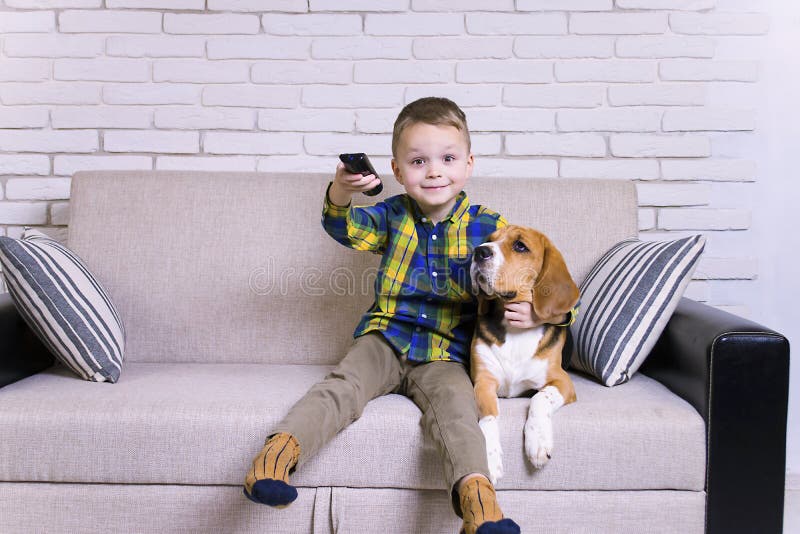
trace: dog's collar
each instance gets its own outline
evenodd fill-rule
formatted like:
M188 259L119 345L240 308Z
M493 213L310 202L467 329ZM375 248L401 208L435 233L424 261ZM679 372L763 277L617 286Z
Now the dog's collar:
M567 312L568 317L566 321L558 324L552 324L552 326L561 327L568 327L572 325L576 320L579 311L580 303L579 301L569 312Z

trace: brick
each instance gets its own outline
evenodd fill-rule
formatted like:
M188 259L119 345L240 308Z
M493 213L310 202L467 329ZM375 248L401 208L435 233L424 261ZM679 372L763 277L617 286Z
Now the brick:
M204 152L210 154L252 154L256 155L279 154L296 154L302 152L302 138L301 134L283 133L265 133L207 132L205 135Z
M33 225L43 225L47 223L47 202L15 202L5 201L0 203L0 224Z
M396 110L384 110L359 110L355 112L356 125L356 131L363 133L367 133L384 134L393 132L393 125L397 115ZM336 131L350 132L350 129L346 130L342 128Z
M82 105L97 104L101 102L101 85L89 83L65 83L53 82L44 84L10 83L0 84L0 100L3 104L8 105L55 104Z
M565 11L575 10L578 11L607 11L613 9L613 0L517 0L517 9L520 11L544 11L548 10Z
M558 176L558 161L551 159L513 159L491 158L476 158L472 180L480 180L480 176L523 177L528 177L551 178Z
M567 33L567 17L561 13L529 14L519 14L471 13L466 15L466 29L469 34L478 35L562 35Z
M637 213L638 221L638 230L642 231L649 230L653 229L656 224L656 210L647 208L649 209L639 209Z
M39 82L46 81L50 78L51 66L51 62L47 60L31 59L2 59L2 69L0 69L0 82Z
M70 10L59 13L59 31L63 33L144 33L151 34L162 33L162 16L161 12L143 11L82 10Z
M751 280L757 278L758 274L758 261L756 258L738 257L716 257L704 255L700 258L693 279L706 280Z
M673 106L689 105L700 106L704 105L706 100L706 91L705 86L698 84L634 84L632 85L614 85L608 87L608 98L610 106L637 106L650 105Z
M42 128L47 127L49 123L49 113L47 108L36 108L27 106L18 108L12 107L0 107L0 129L11 129Z
M394 86L346 86L342 87L332 86L308 86L303 88L301 100L303 106L315 108L397 108L403 105L403 88Z
M71 178L18 178L16 179L9 179L6 185L6 198L10 200L46 200L69 199Z
M464 33L464 16L460 14L367 14L365 20L364 33L368 35L415 36L459 35Z
M382 0L380 3L373 0L309 0L309 11L354 11L377 12L405 12L408 8L408 0Z
M308 58L310 47L310 38L304 37L246 36L232 37L210 38L207 43L207 49L208 59L214 60L223 59L294 59L299 60Z
M769 19L767 15L762 13L723 13L718 12L705 14L689 13L672 13L669 20L670 26L673 32L677 33L703 35L763 35L769 31Z
M552 63L522 60L516 61L506 61L502 62L485 60L458 62L456 69L456 81L460 83L550 83L553 79L553 72Z
M466 111L470 131L498 131L502 132L553 131L555 126L555 112L550 110L536 109L473 109Z
M312 84L316 83L327 84L349 84L353 79L353 65L349 62L313 61L307 60L303 61L278 61L260 62L253 65L251 72L251 78L254 83L281 84Z
M360 35L362 31L362 16L355 14L305 14L299 15L267 14L262 17L262 26L267 34L291 36L289 35Z
M614 38L602 36L564 36L554 37L520 36L514 39L514 52L517 57L524 58L535 58L539 59L556 58L568 59L575 58L609 58L614 56Z
M149 9L178 10L203 10L205 7L205 0L105 0L106 7L111 8L126 8Z
M711 145L708 137L687 135L683 136L648 135L622 134L620 135L612 135L610 139L610 150L612 155L616 157L706 157L711 155Z
M493 107L500 104L502 88L500 86L468 84L470 85L454 85L410 86L406 89L405 98L405 103L409 103L420 98L428 96L435 96L448 98L457 103L461 107Z
M657 110L633 108L615 108L611 109L575 110L560 110L557 115L557 124L559 131L600 131L623 132L653 132L659 129L661 121L661 111Z
M452 80L454 75L452 62L428 61L372 61L355 63L353 79L357 83L388 84L409 83L446 83Z
M169 129L186 129L190 130L205 129L212 130L216 129L235 130L252 130L256 122L256 111L249 109L222 107L217 108L205 107L175 107L173 108L158 108L155 112L154 124L156 128Z
M58 176L72 176L77 172L83 170L150 170L153 168L151 156L130 155L122 156L104 156L100 155L86 156L58 155L54 157L54 174Z
M522 155L549 156L594 157L606 157L606 144L603 136L592 134L511 134L506 136L506 154L514 156Z
M60 131L36 130L0 130L0 152L35 152L46 153L69 152L83 153L96 152L99 147L98 135L96 131L74 130L64 132Z
M739 159L710 159L689 161L683 160L661 160L662 178L668 180L690 180L744 182L755 182L756 166L755 161Z
M77 7L94 8L102 7L102 0L5 0L4 5L15 8L28 9L41 9L64 8L73 8Z
M311 57L315 59L404 59L412 57L412 39L405 37L363 37L341 38L334 37L314 39L311 45Z
M307 153L312 155L327 156L335 156L344 152L364 152L371 155L386 156L391 155L391 135L367 135L320 133L305 134L304 145Z
M560 165L560 176L571 178L602 178L636 180L644 180L657 179L659 175L658 161L654 160L622 160L618 159L602 160L574 159L562 159Z
M74 81L72 80L89 81L136 82L150 82L151 68L148 62L132 59L57 59L54 63L53 75L55 80Z
M636 35L641 34L662 34L666 32L668 26L667 21L667 15L662 13L575 13L570 16L569 33L580 34Z
M7 35L4 39L4 47L5 55L9 57L43 57L50 58L61 57L94 58L103 55L105 44L105 37L92 35L68 35L54 34L52 35Z
M50 160L48 156L44 155L21 154L17 155L0 154L0 175L48 175L50 172Z
M152 119L153 113L151 109L139 107L104 106L88 107L79 107L71 106L67 107L54 108L51 112L53 129L96 128L135 128L146 129L152 127Z
M753 110L740 110L705 107L701 109L679 109L667 110L664 115L663 124L663 131L749 131L755 129L755 114Z
M0 34L27 33L45 33L56 31L55 13L50 11L38 12L15 12L3 11L0 20Z
M339 158L327 157L317 157L305 155L300 156L267 156L258 159L257 168L257 172L278 172L283 173L306 172L329 173L332 178ZM390 176L392 175L389 165L380 165L381 158L370 159L380 176Z
M637 183L637 190L638 202L640 206L655 206L659 207L668 206L689 206L706 205L710 203L711 194L711 190L709 186L705 184L685 184L675 183L671 184L655 183Z
M460 11L515 11L514 0L412 0L411 5L411 9L415 11L430 11L434 12L439 11L449 12Z
M254 15L230 14L181 14L165 13L164 18L164 32L170 34L204 34L213 35L228 34L232 35L239 34L259 34L261 24L258 16Z
M221 106L267 108L283 108L292 109L298 106L300 99L300 88L295 87L275 86L231 85L219 85L217 86L209 86L202 89L202 104L206 106Z
M708 282L704 281L693 281L695 280L689 282L684 292L684 297L700 302L707 302L710 298L710 290Z
M162 57L183 58L201 58L205 56L206 42L205 37L195 36L109 36L107 42L107 55L122 57L151 57L158 58Z
M253 12L291 12L303 13L308 11L308 0L270 0L267 6L263 0L207 0L208 6L208 10L214 11Z
M673 81L731 81L754 82L758 80L759 70L757 61L724 61L708 60L675 59L661 61L659 65L659 73L662 80Z
M175 170L215 172L215 171L226 172L238 171L243 172L253 172L257 170L257 158L252 156L213 156L197 157L185 156L181 157L169 156L160 156L156 158L156 170Z
M656 63L651 61L621 60L587 60L583 61L560 61L555 63L555 79L560 82L653 82L656 78Z
M601 106L603 102L604 87L587 85L544 85L540 86L510 85L503 88L503 105L515 107L572 108L592 108Z
M159 83L157 84L104 84L103 89L103 102L117 105L140 104L156 105L177 104L198 104L204 87L198 85L188 84L179 84Z
M246 62L234 61L214 62L199 60L156 60L153 65L153 81L158 82L218 83L232 83L249 82L250 65Z
M477 156L489 156L500 155L502 148L502 136L498 134L477 133L479 134L471 134L472 152Z
M616 53L618 57L640 58L677 58L681 57L698 58L713 58L715 50L714 40L702 37L664 36L622 36L617 39L616 46Z
M109 152L141 152L164 153L197 153L199 149L199 132L169 132L142 130L131 130L129 131L107 131L104 135L104 151Z
M623 9L640 9L669 10L702 10L714 8L717 0L616 0L617 7Z
M512 40L500 37L474 38L432 37L413 40L413 56L419 59L506 59L512 57Z
M743 230L750 227L751 217L750 211L745 209L718 209L696 208L670 208L660 210L658 217L658 227L667 230Z
M258 117L258 129L272 131L331 132L351 132L355 124L354 112L347 110L315 110L294 109L290 110L260 110Z

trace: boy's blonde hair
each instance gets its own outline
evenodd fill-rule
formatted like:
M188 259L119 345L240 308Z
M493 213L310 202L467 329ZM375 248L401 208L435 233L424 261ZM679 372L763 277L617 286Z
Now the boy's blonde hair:
M468 152L471 151L471 142L465 114L454 101L441 97L424 97L408 104L401 111L394 124L392 143L392 153L395 158L400 136L407 127L417 123L424 123L439 126L452 126L458 129L463 134L467 144Z

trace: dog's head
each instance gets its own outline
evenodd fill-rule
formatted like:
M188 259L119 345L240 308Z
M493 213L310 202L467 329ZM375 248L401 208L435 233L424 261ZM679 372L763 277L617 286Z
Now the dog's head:
M478 295L479 300L497 298L509 302L532 301L535 317L543 323L557 320L570 311L579 299L579 291L568 270L561 254L545 235L535 229L512 225L497 230L489 236L489 240L475 249L470 270L473 291Z

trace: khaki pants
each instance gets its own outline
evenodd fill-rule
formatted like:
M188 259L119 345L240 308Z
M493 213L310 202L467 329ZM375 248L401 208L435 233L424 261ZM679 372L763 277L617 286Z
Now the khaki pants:
M422 411L421 423L426 433L434 442L443 462L444 477L453 499L454 511L461 516L455 485L461 478L470 473L480 473L488 476L485 440L478 424L479 417L471 381L464 365L457 362L438 361L413 365L400 359L382 335L373 331L356 339L344 359L324 380L314 385L292 408L273 433L284 432L292 434L298 441L301 451L297 466L312 456L341 430L360 417L367 402L374 398L391 393L398 393L409 397Z

